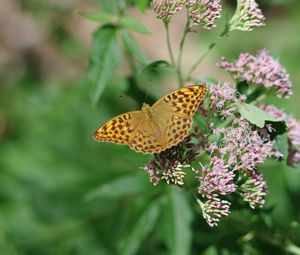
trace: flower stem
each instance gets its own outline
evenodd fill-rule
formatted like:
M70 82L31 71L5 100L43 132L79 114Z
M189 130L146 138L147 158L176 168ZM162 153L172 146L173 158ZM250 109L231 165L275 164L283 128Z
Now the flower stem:
M180 88L181 87L183 86L185 81L183 80L182 73L181 64L182 66L182 57L183 49L186 37L188 32L190 31L189 26L189 17L187 17L187 20L182 37L180 42L179 51L178 59L177 64L177 72L179 84Z
M165 29L166 29L166 33L167 45L169 54L171 61L172 64L174 68L176 68L176 64L172 49L170 39L169 24L167 21L164 21Z
M227 26L226 26L224 30L213 43L210 44L208 48L199 58L193 65L187 75L184 80L184 82L190 80L193 73L198 66L205 58L210 52L219 42L224 36L228 35L229 32Z

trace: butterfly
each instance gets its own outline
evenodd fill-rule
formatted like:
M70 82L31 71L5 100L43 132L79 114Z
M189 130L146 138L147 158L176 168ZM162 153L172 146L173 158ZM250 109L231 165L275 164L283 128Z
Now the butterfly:
M132 111L117 116L100 126L95 132L93 137L96 141L103 142L110 142L120 144L125 144L137 152L141 152L146 154L159 153L177 144L185 138L192 127L192 118L206 95L206 86L202 85L192 85L181 88L170 93L160 99L151 106L144 102L141 111Z

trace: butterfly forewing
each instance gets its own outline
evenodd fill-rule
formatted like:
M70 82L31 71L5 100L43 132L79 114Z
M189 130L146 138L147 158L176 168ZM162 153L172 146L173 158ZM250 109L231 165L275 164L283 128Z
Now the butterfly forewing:
M184 87L173 92L163 97L159 100L152 106L152 111L163 112L180 116L186 116L190 118L194 115L198 108L206 93L206 87L201 85L194 85L190 86Z
M94 134L94 139L101 142L110 142L122 144L128 144L131 136L132 136L133 132L137 129L137 127L144 117L143 113L140 111L133 111L131 112L125 113L118 116L108 121L98 128Z

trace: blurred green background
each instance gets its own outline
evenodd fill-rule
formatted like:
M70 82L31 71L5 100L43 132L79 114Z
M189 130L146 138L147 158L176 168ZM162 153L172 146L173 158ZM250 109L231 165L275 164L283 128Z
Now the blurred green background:
M249 209L233 208L232 214L221 223L220 227L212 229L207 226L195 201L176 189L164 186L154 187L149 182L147 173L140 168L151 157L136 153L125 146L95 143L91 137L97 126L117 114L140 107L137 102L145 100L146 89L130 82L130 73L125 54L119 75L106 87L99 102L95 107L91 99L96 87L87 80L87 63L91 45L92 32L99 26L78 16L79 11L96 11L106 0L91 1L69 0L2 0L0 4L0 255L76 254L80 255L145 254L300 254L300 170L287 167L282 163L269 162L262 167L269 189L266 206L262 209L254 212ZM268 100L300 119L299 99L300 95L300 2L296 0L258 0L267 18L267 25L252 32L234 32L215 49L198 69L197 75L212 76L223 80L230 79L214 65L221 56L234 60L240 52L249 52L253 54L262 48L266 48L289 71L295 93L290 100ZM149 60L167 59L163 26L152 11L147 10L144 14L131 6L127 11L140 20L153 32L149 35L133 34ZM215 30L191 35L188 40L184 63L189 64L194 56L201 53L218 34L222 27ZM149 87L150 94L160 96L176 85L161 83ZM172 40L177 46L180 32L177 28L184 25L182 17L178 15L174 18ZM226 1L227 11L233 12L235 1ZM192 240L190 253L186 253L185 238Z

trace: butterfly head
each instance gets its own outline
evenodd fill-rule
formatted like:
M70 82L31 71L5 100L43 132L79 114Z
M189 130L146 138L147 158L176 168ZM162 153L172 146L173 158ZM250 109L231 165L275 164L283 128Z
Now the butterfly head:
M144 114L145 114L148 119L151 119L153 116L152 109L151 111L151 106L147 105L149 104L143 103L142 109L141 109Z

